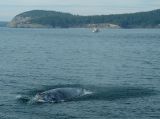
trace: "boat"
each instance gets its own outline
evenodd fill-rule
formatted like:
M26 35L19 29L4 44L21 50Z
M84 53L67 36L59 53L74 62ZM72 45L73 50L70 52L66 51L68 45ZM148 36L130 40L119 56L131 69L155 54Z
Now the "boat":
M95 33L99 32L100 30L97 28L93 28L92 32Z

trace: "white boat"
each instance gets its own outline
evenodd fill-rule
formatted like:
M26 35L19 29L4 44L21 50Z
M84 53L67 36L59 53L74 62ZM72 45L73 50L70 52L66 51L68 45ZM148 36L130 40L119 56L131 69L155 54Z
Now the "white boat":
M97 28L93 28L92 32L95 33L99 32L100 30Z

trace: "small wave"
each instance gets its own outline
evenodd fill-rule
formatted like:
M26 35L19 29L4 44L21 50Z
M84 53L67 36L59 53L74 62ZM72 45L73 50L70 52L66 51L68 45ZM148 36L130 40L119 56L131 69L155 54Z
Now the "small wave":
M18 101L23 102L27 102L32 98L26 95L17 95L16 98Z
M156 94L156 91L152 89L137 87L95 87L91 90L93 91L92 95L89 95L85 97L84 97L77 99L82 101L89 100L105 100L112 101L121 99L136 98L142 97L151 96Z
M84 89L84 95L89 95L95 93L89 90Z

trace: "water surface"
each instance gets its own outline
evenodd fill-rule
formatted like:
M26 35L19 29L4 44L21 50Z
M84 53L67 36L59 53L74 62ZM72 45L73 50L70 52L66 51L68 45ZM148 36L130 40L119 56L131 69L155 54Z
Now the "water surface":
M0 119L49 119L70 119L74 118L79 119L146 119L156 119L160 118L160 46L160 29L117 29L103 30L98 33L92 33L90 29L16 29L0 28L0 110ZM52 104L43 104L33 105L24 103L16 100L16 95L25 95L32 96L39 92L45 91L51 89L61 87L81 87L95 92L94 95L67 102Z

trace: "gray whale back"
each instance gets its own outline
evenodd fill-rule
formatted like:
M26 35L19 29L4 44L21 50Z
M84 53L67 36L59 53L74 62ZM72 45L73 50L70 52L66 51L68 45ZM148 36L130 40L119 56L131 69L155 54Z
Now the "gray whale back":
M91 94L92 92L85 90L87 89L79 88L55 88L57 89L53 89L43 92L39 93L35 95L32 101L39 102L60 102L74 99L75 98L82 97L82 96Z

